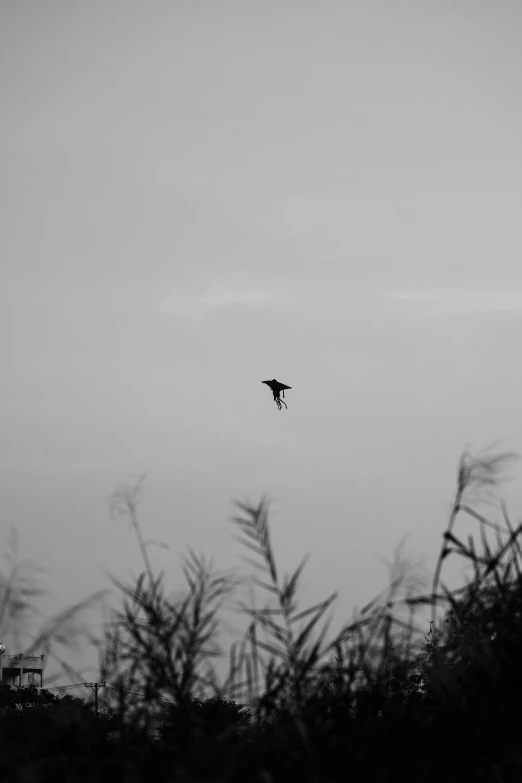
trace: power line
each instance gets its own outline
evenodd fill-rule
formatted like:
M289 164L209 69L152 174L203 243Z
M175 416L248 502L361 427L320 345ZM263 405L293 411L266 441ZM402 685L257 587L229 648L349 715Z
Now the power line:
M94 692L94 706L95 714L98 714L98 693L99 689L109 684L105 682L86 682L82 683L72 684L68 686L56 686L53 688L48 688L43 690L54 690L61 691L81 687L92 688Z
M146 695L145 693L118 686L108 683L106 683L107 686L118 690L120 689L127 693L130 693L134 695L139 695L145 697ZM158 696L157 698L160 700L174 702L175 704L176 700L168 697L162 697Z
M95 707L94 707L96 716L98 713L98 690L108 684L104 682L99 683L97 682L95 683L84 683L85 686L93 689L95 696Z
M142 692L112 684L107 682L95 683L89 683L85 682L83 683L79 683L66 686L55 686L51 688L45 688L42 690L55 691L59 691L81 687L89 687L95 689L95 701L97 701L97 690L101 687L105 686L117 690L121 690L128 693L145 697L147 694ZM168 697L163 697L157 696L159 700L167 701L175 703L175 699Z

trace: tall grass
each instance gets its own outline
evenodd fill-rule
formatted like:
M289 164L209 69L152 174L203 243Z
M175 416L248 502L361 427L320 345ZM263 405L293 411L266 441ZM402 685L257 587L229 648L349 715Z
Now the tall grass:
M145 569L132 586L111 578L123 595L123 604L107 619L103 639L98 641L104 710L110 721L80 711L71 730L75 740L65 753L59 727L47 732L47 756L31 775L4 768L5 780L45 780L50 769L66 780L146 780L285 781L425 781L520 780L522 773L521 711L517 708L522 677L519 663L522 645L521 525L514 527L501 503L503 525L492 522L469 505L497 489L504 469L514 454L472 456L466 452L459 465L456 492L430 592L415 594L403 568L398 566L387 591L371 601L330 639L329 634L335 592L302 609L297 596L306 557L290 575L280 574L270 536L268 501L263 497L257 506L236 503L239 513L231 519L257 586L268 599L263 609L236 600L236 606L247 618L246 632L230 647L228 673L221 679L216 672L224 603L234 598L243 583L231 573L219 573L210 562L190 551L181 564L187 588L181 596L166 595L162 573L155 575L137 515L139 484L118 491L110 500L114 515L127 515L140 549ZM473 566L473 575L462 588L451 591L441 582L442 567L452 554ZM456 533L460 513L476 521L480 548L473 538L464 543ZM420 627L415 618L423 607L433 611L429 629ZM56 623L47 628L47 640L56 632ZM488 530L496 535L492 545Z

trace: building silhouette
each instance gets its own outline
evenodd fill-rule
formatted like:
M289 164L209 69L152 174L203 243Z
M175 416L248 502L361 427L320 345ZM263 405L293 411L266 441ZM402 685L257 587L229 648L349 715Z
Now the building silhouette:
M44 671L45 655L35 656L22 653L16 654L7 654L5 646L0 642L0 684L3 684L20 687L33 685L42 689L44 680Z

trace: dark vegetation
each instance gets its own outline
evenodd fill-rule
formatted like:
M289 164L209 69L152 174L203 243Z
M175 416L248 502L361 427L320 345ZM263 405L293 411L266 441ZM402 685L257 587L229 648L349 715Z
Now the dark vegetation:
M510 455L474 457L466 453L460 461L456 494L430 594L401 596L405 573L395 575L386 596L375 599L328 641L328 616L335 594L306 609L299 609L296 595L304 560L291 577L280 577L271 544L266 501L255 507L238 504L243 515L234 519L241 542L248 548L258 587L270 596L270 604L263 609L241 606L249 619L245 635L230 648L229 676L220 682L214 669L222 606L239 584L230 574L215 573L212 564L190 552L183 565L187 588L182 597L166 597L162 575L154 575L136 515L138 485L113 496L113 512L127 515L137 535L145 566L142 576L130 587L119 583L124 603L108 620L100 650L100 681L107 683L99 707L70 695L60 698L45 690L4 688L0 691L0 779L6 783L50 781L220 781L234 783L324 782L493 781L504 783L522 780L522 525L512 526L503 504L501 525L485 517L473 508L495 489ZM64 642L79 629L70 624L83 605L68 611L47 625L31 647L52 651L51 640ZM4 579L0 618L4 631L26 608L31 593ZM452 553L464 559L473 570L463 587L451 591L440 582L442 565ZM461 514L477 524L477 540L461 541L454 530ZM416 627L413 616L424 608L433 612L424 629Z

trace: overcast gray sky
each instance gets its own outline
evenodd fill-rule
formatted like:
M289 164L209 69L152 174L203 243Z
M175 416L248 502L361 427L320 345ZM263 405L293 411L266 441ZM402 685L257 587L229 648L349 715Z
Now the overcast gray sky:
M166 568L170 585L181 585L178 562L187 545L215 556L217 566L237 565L241 550L231 537L233 500L272 498L272 530L282 569L291 569L309 551L312 556L304 575L303 600L314 602L336 588L341 594L335 616L342 621L388 583L380 558L391 558L400 539L409 532L407 550L433 568L462 450L498 441L518 451L522 443L520 341L522 318L522 101L521 6L519 2L344 0L340 2L195 2L114 0L23 2L3 0L0 11L0 205L1 209L0 368L2 423L0 450L3 536L13 523L20 534L20 554L49 569L45 612L57 609L109 584L101 568L121 576L141 569L136 543L123 522L110 521L105 498L119 485L148 472L139 509L146 536L169 542L171 551L150 550L156 568ZM262 381L274 377L292 387L280 412ZM522 508L522 487L519 475L506 491L515 517ZM71 663L93 667L96 662L85 651Z

